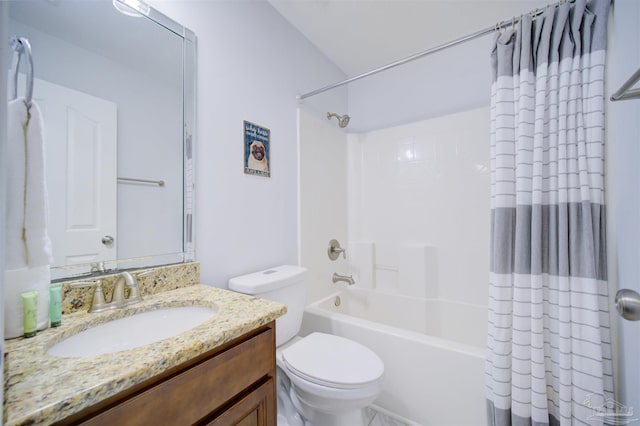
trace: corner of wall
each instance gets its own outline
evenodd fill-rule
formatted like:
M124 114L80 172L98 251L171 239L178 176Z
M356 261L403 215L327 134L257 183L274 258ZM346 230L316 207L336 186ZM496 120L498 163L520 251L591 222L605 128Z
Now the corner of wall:
M4 83L0 85L0 195L0 205L5 206L6 177L5 179L6 161L7 121L7 87L6 87L8 63L7 62L7 41L8 2L0 2L0 81ZM4 285L4 278L5 222L4 207L0 211L0 306L4 306L4 297L3 293ZM0 378L4 384L3 374L4 368L4 351L2 345L4 341L4 315L0 315ZM5 387L0 387L0 401L4 401L3 388ZM4 416L0 417L0 425L2 425L2 420Z
M640 343L636 337L638 324L623 320L615 313L614 296L618 288L630 288L640 292L640 265L637 260L640 255L640 225L637 220L640 215L640 171L637 166L640 156L640 148L637 142L640 137L640 124L637 119L640 114L640 99L611 102L607 99L606 148L607 245L612 343L617 401L630 407L640 408L640 365L637 361L637 354L640 350ZM640 30L637 25L640 15L640 3L635 0L616 0L610 13L608 41L606 86L607 94L613 93L640 65Z

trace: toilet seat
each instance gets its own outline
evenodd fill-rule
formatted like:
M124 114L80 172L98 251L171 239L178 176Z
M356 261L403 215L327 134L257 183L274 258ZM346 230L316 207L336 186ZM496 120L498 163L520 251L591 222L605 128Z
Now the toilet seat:
M292 374L311 383L336 389L358 389L369 385L378 381L384 372L384 365L380 358L372 351L359 343L337 336L321 333L313 333L282 350L282 359L287 370Z

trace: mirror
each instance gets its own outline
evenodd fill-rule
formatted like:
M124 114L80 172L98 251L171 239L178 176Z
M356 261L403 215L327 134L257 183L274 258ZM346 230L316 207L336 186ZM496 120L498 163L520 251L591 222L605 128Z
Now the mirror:
M33 97L42 110L47 164L46 177L49 196L49 231L53 249L52 279L60 279L105 270L152 266L194 260L191 223L193 203L192 131L194 127L195 37L193 33L152 8L136 0L122 0L86 2L51 0L32 1L12 1L9 5L9 34L28 38L31 44L35 75ZM23 93L26 84L24 75L19 75L18 94Z

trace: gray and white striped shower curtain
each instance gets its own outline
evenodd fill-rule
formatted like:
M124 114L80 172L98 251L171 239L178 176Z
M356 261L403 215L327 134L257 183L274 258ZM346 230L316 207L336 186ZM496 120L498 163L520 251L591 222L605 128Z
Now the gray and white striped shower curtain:
M550 7L534 20L526 14L514 28L509 26L497 34L492 55L493 70L491 124L491 258L488 350L486 367L488 421L490 425L602 424L607 418L601 414L612 401L613 384L606 262L604 187L604 77L606 30L609 0L576 0L574 4L565 3Z

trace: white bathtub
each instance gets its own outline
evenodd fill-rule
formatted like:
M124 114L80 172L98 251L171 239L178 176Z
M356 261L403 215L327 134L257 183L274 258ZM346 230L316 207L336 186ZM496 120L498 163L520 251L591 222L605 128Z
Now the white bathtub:
M375 405L421 425L486 425L484 378L485 349L487 330L487 307L436 299L423 299L383 293L351 287L308 306L305 310L301 334L306 335L314 331L320 331L346 337L359 342L376 352L384 362L383 394L376 400ZM340 298L340 305L336 306L336 297Z

